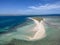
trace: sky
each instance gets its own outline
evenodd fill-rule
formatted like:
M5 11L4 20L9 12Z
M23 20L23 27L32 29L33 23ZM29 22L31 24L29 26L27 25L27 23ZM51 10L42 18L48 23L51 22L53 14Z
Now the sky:
M31 15L29 14L33 15L38 14L36 15L45 14L60 14L60 0L0 0L0 14L12 14L17 15L15 14L26 15Z

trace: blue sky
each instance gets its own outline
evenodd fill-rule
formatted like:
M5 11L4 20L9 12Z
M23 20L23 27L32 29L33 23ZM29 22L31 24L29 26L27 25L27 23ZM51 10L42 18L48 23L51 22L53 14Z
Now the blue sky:
M28 14L26 15L31 14L60 14L60 0L0 0L0 14L15 14L13 15L18 14Z

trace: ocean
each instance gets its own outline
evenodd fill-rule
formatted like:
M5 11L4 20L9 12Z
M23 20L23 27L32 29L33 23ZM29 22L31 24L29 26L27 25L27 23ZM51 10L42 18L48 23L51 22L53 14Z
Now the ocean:
M0 16L0 45L60 45L60 16L56 15L55 17L54 15L52 16L48 15L50 16L46 15L45 17L45 15L41 16L37 15L39 16L36 15L32 15L34 16ZM35 17L39 18L37 17L42 18L46 19L45 20L44 24L46 33L46 37L40 40L31 41L27 40L26 40L25 36L27 35L31 36L29 35L32 35L32 32L28 33L30 30L31 29L35 26L33 21L27 18L29 17L33 17L31 18Z

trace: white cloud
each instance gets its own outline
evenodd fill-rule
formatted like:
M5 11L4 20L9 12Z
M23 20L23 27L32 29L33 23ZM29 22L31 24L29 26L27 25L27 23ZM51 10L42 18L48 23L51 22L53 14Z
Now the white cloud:
M56 4L44 4L46 5L34 6L30 6L27 8L38 10L46 10L53 9L60 8L60 5Z
M59 4L57 3L53 4L48 4L36 6L29 6L27 10L23 10L23 12L26 14L55 14L56 12L56 14L60 13L60 4L59 6L60 2Z
M60 7L60 5L58 4L44 4L46 5L34 6L29 6L28 9L20 11L21 13L19 14L55 14L56 12L56 14L60 13L60 9L59 11Z

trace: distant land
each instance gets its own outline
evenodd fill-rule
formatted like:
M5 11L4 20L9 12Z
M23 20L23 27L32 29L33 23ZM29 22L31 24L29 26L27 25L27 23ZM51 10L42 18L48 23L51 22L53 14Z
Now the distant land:
M18 14L0 14L0 16L60 16L60 14L38 14L40 15L36 14L37 15L31 14L26 14L28 15L24 14L26 15Z

